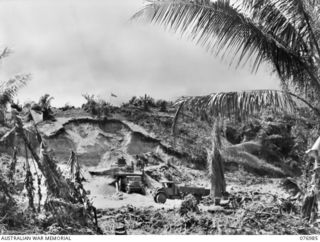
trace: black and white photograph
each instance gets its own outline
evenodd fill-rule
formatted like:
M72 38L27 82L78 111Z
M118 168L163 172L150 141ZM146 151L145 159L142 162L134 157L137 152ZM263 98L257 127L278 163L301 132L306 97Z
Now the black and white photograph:
M152 241L150 234L160 239L183 240L199 235L200 240L261 238L294 238L290 241L319 240L320 230L320 0L0 0L0 240L76 241L81 238L103 241L135 237Z

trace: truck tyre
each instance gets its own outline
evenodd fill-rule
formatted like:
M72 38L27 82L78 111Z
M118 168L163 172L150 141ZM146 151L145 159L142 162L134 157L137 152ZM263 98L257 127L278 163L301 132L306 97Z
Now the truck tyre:
M194 195L196 199L198 204L199 204L202 199L202 196L200 195Z
M166 195L167 194L162 193L158 193L156 196L156 201L157 203L161 203L164 204L165 203L167 198Z

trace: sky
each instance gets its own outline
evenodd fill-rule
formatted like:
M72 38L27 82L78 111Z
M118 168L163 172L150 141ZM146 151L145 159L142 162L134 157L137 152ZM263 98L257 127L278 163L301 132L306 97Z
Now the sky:
M236 91L250 89L279 88L279 82L276 76L271 75L271 68L267 65L262 67L258 73L252 74L249 67L238 69L229 66L227 59L223 61L217 57L211 55L200 47L176 34L164 30L159 26L134 22L130 21L130 17L144 5L144 1L140 0L11 0L0 0L0 48L8 47L12 50L12 54L0 62L0 82L18 74L31 74L32 78L26 87L20 90L17 98L22 103L32 100L37 101L43 94L47 93L54 97L53 105L62 106L67 103L73 105L78 106L86 101L81 94L93 94L114 104L120 104L128 100L132 96L140 96L147 94L157 99L168 99L173 100L179 96L202 95L220 91ZM117 94L117 98L111 96L111 93Z

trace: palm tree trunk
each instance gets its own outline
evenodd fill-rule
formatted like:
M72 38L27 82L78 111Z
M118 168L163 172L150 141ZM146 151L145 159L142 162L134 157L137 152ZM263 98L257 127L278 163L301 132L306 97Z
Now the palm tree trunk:
M212 150L208 155L208 163L211 165L210 169L211 191L211 196L213 200L214 200L216 205L218 205L226 190L226 184L224 174L224 167L222 157L220 152L221 148L220 131L219 126L219 122L217 119L214 125L214 132L212 146L213 144Z
M301 213L302 211L302 217L306 219L310 222L314 222L317 219L318 207L319 190L320 186L320 169L318 165L319 161L319 157L317 153L317 157L315 159L315 163L313 171L312 178L310 184L310 189L304 198Z
M17 158L17 150L16 146L14 146L12 158L11 162L10 167L9 179L12 184L14 184L14 177L16 168Z
M181 103L178 108L175 114L171 130L172 132L173 137L175 138L176 131L176 127L179 115L183 107L184 103L185 102L181 102Z
M1 125L5 124L5 116L4 112L6 112L4 110L0 108L0 124L3 124Z
M36 211L34 205L34 194L33 177L30 168L28 157L28 153L27 146L25 146L26 165L26 169L25 186L26 188L29 201L29 208L34 212Z

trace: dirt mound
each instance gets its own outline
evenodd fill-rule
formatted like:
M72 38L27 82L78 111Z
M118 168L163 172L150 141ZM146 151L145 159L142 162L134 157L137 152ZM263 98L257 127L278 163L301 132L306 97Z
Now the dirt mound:
M232 163L243 166L247 170L259 175L270 175L274 177L282 177L292 175L291 171L285 170L280 167L278 167L268 162L262 158L260 158L262 152L267 152L272 153L272 151L266 150L260 142L250 141L239 144L226 147L222 154L226 163Z
M136 162L135 155L154 154L161 156L158 161L166 160L172 156L180 155L178 152L174 152L171 148L164 145L158 140L152 137L152 135L148 136L146 131L127 121L123 122L115 119L109 119L99 120L91 118L68 119L58 118L56 122L48 122L39 124L39 131L43 134L46 141L56 159L60 162L66 162L69 156L71 150L75 151L81 164L87 166L105 168L109 168L118 158L123 157L130 163ZM56 128L53 127L56 123Z
M183 175L176 167L164 164L160 164L162 165L148 167L145 169L145 173L151 177L153 179L157 181L166 180L177 182L182 182L183 176Z
M81 164L88 166L97 166L102 161L102 157L108 152L112 152L112 149L120 148L121 143L128 131L125 126L118 122L109 121L103 122L98 122L95 120L84 119L71 121L62 126L63 128L51 135L46 137L46 140L53 151L56 158L61 161L67 161L70 151L71 150L75 151ZM44 124L40 129L40 131L44 130L46 126Z
M157 140L150 137L146 136L141 133L135 132L131 132L129 135L128 139L127 137L126 149L127 153L131 155L135 155L139 154L146 153L154 151L160 146L160 142Z
M137 162L136 155L141 156L145 156L151 165L157 165L172 160L174 164L188 166L194 168L193 163L199 164L197 166L206 169L206 154L194 152L193 148L186 153L179 152L182 145L182 140L178 139L177 145L173 148L162 142L173 143L166 139L169 130L167 126L162 127L160 123L152 125L153 130L145 129L146 128L142 120L133 120L142 125L138 125L127 120L113 119L105 119L101 120L88 117L75 118L58 116L54 122L42 122L37 125L40 132L44 137L52 151L51 153L59 163L67 162L71 149L77 154L80 164L88 167L103 168L108 169L119 157L124 157L128 163ZM226 166L236 167L242 165L248 170L260 175L267 175L279 177L284 176L293 175L280 158L281 154L279 152L286 148L273 149L271 145L281 144L283 139L288 136L288 129L283 124L268 122L262 123L258 123L247 127L253 133L250 137L255 139L262 133L267 135L263 142L254 140L238 144L232 145L225 139L226 146L225 158ZM38 143L33 131L34 131L30 125L30 133L28 135L34 148L38 147ZM143 115L145 123L155 119L156 114ZM12 145L7 144L5 145L0 145L0 149L9 150ZM200 145L196 146L204 152L207 146ZM192 131L199 130L203 131L207 128L199 126ZM233 128L229 128L229 136L235 129L239 134L240 130ZM191 137L194 133L188 131L186 135ZM188 141L184 140L185 145L187 146ZM171 116L164 117L169 120ZM189 128L188 124L185 128Z
M266 121L262 120L250 120L241 124L228 124L225 128L223 138L225 141L227 153L232 153L225 158L227 167L238 169L239 165L244 167L249 171L259 175L268 175L274 177L292 176L299 170L284 164L289 155L294 161L298 158L290 156L293 149L294 137L291 131L291 122L288 122L284 119ZM191 114L187 112L182 116L176 131L176 137L172 138L171 128L173 117L174 116L170 114L165 117L160 116L157 112L148 112L134 111L133 113L125 115L127 119L138 124L148 131L153 133L156 138L169 144L175 144L175 149L189 154L188 158L183 158L184 165L189 167L203 169L207 169L207 156L206 149L211 148L211 129L209 125L194 118Z

